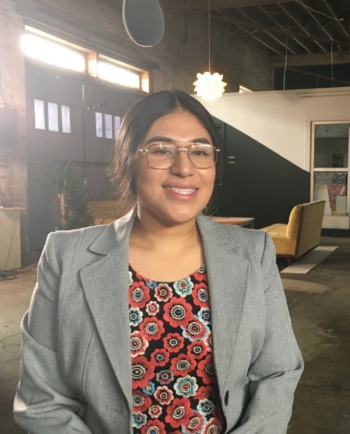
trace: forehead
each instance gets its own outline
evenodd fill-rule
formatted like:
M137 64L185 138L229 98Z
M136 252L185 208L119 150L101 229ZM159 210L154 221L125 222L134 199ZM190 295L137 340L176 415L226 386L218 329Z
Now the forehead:
M146 140L155 136L162 136L181 141L191 140L197 138L205 138L210 139L210 135L206 128L202 124L195 115L187 111L179 110L160 117L152 124L144 140Z

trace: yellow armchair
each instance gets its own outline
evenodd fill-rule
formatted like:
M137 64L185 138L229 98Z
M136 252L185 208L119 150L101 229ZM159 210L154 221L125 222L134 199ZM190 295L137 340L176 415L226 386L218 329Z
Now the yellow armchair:
M318 201L295 205L290 214L288 224L277 223L261 229L270 234L273 240L275 247L277 256L292 259L296 259L312 249L319 245L320 241L323 216L325 205L325 201L320 200Z

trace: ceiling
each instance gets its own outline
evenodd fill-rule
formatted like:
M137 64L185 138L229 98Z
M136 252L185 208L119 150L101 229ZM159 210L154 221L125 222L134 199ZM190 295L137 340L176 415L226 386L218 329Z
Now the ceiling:
M231 29L232 34L240 33L245 35L258 47L265 52L272 67L284 69L288 67L289 71L299 72L306 76L313 76L318 75L319 79L325 78L332 81L331 85L341 86L350 85L350 0L220 0L172 0L171 3L190 13L207 12L209 17L209 3L211 20L228 23Z

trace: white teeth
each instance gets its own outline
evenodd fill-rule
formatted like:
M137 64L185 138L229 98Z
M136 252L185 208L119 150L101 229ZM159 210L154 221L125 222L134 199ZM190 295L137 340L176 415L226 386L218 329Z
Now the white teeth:
M195 189L191 188L173 188L169 187L168 189L180 194L187 195L189 195L195 192Z

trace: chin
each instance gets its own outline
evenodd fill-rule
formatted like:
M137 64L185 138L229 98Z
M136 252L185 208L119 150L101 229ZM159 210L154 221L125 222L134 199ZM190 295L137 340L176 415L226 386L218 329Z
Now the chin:
M192 210L187 212L185 211L181 212L176 212L169 214L169 220L176 224L186 223L192 220L195 220L198 215L199 213L200 215L201 210L199 210L195 212Z

